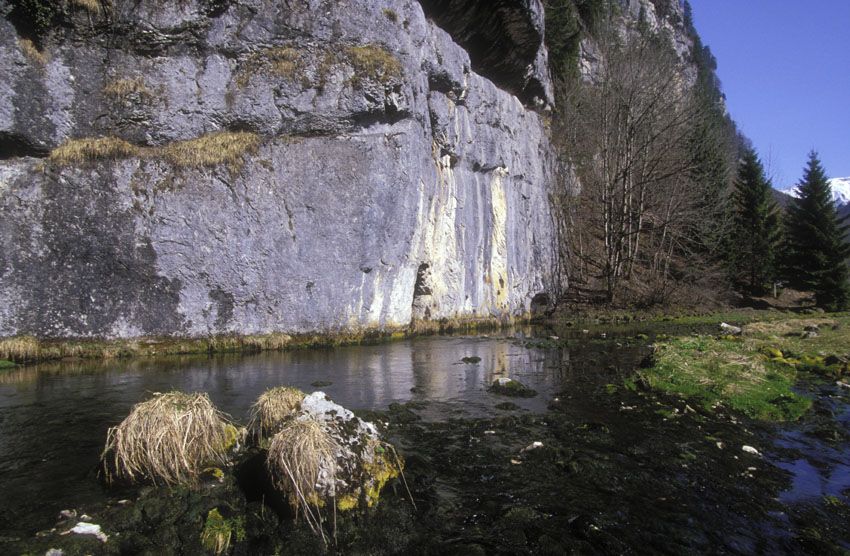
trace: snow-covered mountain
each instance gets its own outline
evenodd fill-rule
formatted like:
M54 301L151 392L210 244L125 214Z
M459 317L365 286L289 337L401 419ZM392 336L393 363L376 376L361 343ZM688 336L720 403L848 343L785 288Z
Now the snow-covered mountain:
M850 177L846 177L842 178L833 178L828 181L832 192L833 200L837 208L850 204ZM796 187L797 186L780 191L793 197L798 197Z

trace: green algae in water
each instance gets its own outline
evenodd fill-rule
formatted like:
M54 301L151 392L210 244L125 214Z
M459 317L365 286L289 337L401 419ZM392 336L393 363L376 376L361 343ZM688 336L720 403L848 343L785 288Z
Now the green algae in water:
M0 359L0 369L10 369L16 366L16 364L10 361Z

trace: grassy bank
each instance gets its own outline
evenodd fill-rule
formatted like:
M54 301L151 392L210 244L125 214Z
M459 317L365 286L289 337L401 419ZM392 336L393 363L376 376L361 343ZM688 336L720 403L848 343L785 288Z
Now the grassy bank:
M815 309L780 310L772 309L734 308L700 311L691 310L645 311L632 311L602 308L591 311L584 311L573 313L556 313L550 317L541 320L542 323L557 326L616 324L667 322L674 324L689 325L709 324L722 322L745 323L767 320L783 320L801 318L810 318L821 314Z
M142 338L109 340L95 339L42 340L31 336L19 336L0 339L0 359L6 359L19 363L29 363L70 358L77 359L104 359L211 353L253 353L270 350L296 349L325 346L348 345L380 341L405 336L404 331L383 333L361 333L301 335L274 334L238 336L215 336L200 338Z
M811 400L794 391L793 386L807 372L834 380L848 375L848 355L850 351L850 315L826 315L816 317L761 320L744 325L741 336L690 336L675 338L656 344L651 367L640 371L630 383L636 387L642 385L658 391L687 398L709 409L723 405L757 419L773 421L797 420L811 407Z
M263 351L275 351L337 346L371 344L436 333L488 331L515 324L523 321L502 322L494 319L447 320L419 323L409 327L320 332L305 334L224 335L193 338L169 337L144 337L124 339L41 339L31 336L17 336L0 338L0 369L4 359L13 365L64 359L107 359L156 356L225 353L255 353Z

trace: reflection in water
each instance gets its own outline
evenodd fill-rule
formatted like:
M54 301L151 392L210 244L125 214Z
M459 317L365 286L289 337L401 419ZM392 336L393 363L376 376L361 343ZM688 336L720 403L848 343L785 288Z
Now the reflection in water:
M803 425L803 428L796 428L784 432L776 442L777 446L801 457L777 459L771 463L791 473L792 482L790 488L780 493L779 499L786 503L803 502L815 500L829 496L850 501L848 494L850 490L850 448L845 442L835 445L824 441ZM829 404L829 409L836 413L835 420L846 430L850 430L850 407L842 399L844 393L833 386L826 390L831 395L820 398L823 403Z

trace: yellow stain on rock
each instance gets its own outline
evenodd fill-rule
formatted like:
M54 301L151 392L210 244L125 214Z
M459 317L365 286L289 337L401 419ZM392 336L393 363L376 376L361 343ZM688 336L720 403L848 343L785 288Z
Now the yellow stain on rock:
M507 305L508 295L507 241L507 199L502 179L509 174L507 168L502 167L495 170L491 184L491 203L492 219L491 244L489 275L489 284L492 289L492 298L494 302L494 308L503 308Z

